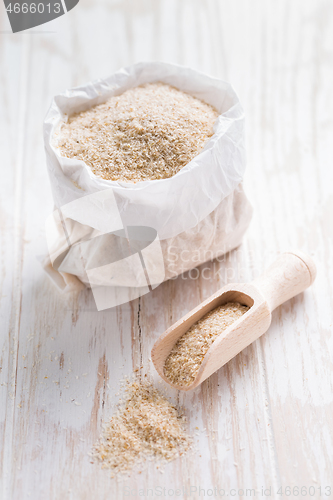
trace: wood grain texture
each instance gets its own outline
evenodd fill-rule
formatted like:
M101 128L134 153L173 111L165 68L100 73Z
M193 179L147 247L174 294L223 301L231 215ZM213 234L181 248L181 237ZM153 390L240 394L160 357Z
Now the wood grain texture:
M248 498L237 490L272 488L271 498L282 498L275 493L280 486L332 487L333 467L332 317L333 303L333 172L332 165L333 101L333 4L323 0L268 1L184 0L83 0L68 14L40 28L36 34L11 34L2 5L0 9L0 104L1 157L0 242L0 363L1 499L122 499L130 487L139 499L139 488L188 488L182 498L204 498L189 487L236 489L234 498ZM104 75L140 60L161 60L184 64L230 81L238 92L246 112L248 166L244 186L254 207L254 218L242 246L222 259L201 266L198 270L163 284L147 296L112 310L97 312L90 291L69 297L60 296L42 270L36 257L45 251L44 221L52 210L52 199L46 171L42 137L42 122L53 95L65 89ZM168 465L163 475L153 467L120 482L113 480L97 465L92 465L88 454L100 431L102 422L112 414L121 378L139 367L142 378L146 373L159 380L150 360L150 351L157 337L177 320L227 283L252 281L273 260L278 252L298 247L314 256L319 273L312 288L275 310L269 331L189 394L167 389L171 398L186 409L191 433L199 426L199 435L195 437L198 451Z
M170 327L158 338L153 347L151 354L154 366L162 379L176 389L185 390L192 390L200 384L266 332L270 326L272 313L275 308L306 290L313 283L316 273L316 267L312 258L303 252L296 252L292 253L284 252L255 280L251 283L230 283L219 290L180 319ZM196 323L212 310L230 302L235 302L249 307L249 310L226 328L213 343L207 351L203 358L199 369L192 383L186 386L182 384L172 383L164 373L164 367L167 359L178 340Z

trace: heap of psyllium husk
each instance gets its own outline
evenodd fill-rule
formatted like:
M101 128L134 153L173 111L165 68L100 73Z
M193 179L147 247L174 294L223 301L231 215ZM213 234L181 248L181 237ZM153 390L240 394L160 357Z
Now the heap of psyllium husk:
M149 382L141 382L135 379L126 381L125 397L119 405L118 410L104 426L100 441L95 445L92 455L94 459L102 464L102 468L111 469L111 475L128 472L133 468L138 469L149 459L161 464L171 461L188 451L191 446L192 441L185 431L186 418Z
M207 141L213 134L213 126L218 116L216 109L200 100L169 85L161 83L150 83L127 90L119 96L113 96L105 102L80 113L72 115L62 125L55 137L55 145L63 156L84 161L97 176L110 180L117 180L134 183L147 180L165 179L174 175L202 151Z
M223 331L240 317L248 311L248 307L235 302L222 305L214 309L207 314L193 325L190 328L186 333L181 336L171 351L164 364L164 375L173 383L180 386L188 386L194 382L205 355L212 344Z

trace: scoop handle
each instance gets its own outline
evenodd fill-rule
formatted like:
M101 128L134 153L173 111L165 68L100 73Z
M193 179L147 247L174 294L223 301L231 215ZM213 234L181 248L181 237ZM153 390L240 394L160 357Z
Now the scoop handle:
M275 262L260 276L252 282L259 290L267 301L269 306L272 311L281 304L302 292L312 284L316 276L316 267L312 258L306 254L300 251L282 253Z

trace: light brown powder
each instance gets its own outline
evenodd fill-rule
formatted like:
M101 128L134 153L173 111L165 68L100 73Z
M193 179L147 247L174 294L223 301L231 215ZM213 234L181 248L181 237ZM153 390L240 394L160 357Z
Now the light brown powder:
M169 462L186 452L191 447L191 440L185 431L185 417L179 414L177 409L155 388L149 383L140 383L136 381L131 381L127 383L125 399L116 413L105 426L100 440L94 448L93 457L101 463L103 468L111 469L113 474L126 472L135 467L141 466L148 459L152 459L158 462Z
M199 370L204 357L211 345L224 330L244 314L250 308L235 302L225 304L214 309L208 313L198 321L183 335L179 339L171 351L165 362L164 369L164 374L171 382L180 386L188 386L193 383Z
M105 103L95 106L88 110L72 116L62 126L55 138L55 144L59 149L62 156L84 161L91 169L94 174L105 179L125 181L133 183L151 179L164 179L174 175L201 152L208 139L213 135L213 125L219 113L211 106L202 101L166 84L152 83L129 89L120 95L109 98Z

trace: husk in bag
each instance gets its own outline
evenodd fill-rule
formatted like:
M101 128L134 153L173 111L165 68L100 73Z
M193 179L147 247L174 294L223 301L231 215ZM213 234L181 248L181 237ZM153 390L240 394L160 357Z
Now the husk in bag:
M45 259L44 266L60 289L65 290L83 284L93 287L116 287L119 297L114 305L146 293L161 282L225 253L239 245L251 219L252 210L241 185L245 167L244 148L244 114L236 94L229 84L185 67L158 62L152 63L140 63L120 70L110 77L75 88L55 97L44 122L44 138L48 168L56 210L46 226L51 259ZM133 87L149 82L161 82L169 84L214 106L220 114L214 126L214 134L207 143L203 151L171 178L140 182L135 184L105 180L94 175L85 163L78 160L61 157L54 141L54 134L58 127L71 114L85 110ZM143 229L130 239L126 228L151 228L153 233ZM103 266L103 272L89 271ZM129 270L128 259L132 260L133 267ZM163 263L163 277L161 273L161 259ZM107 261L112 264L112 274ZM142 272L142 263L147 274ZM128 290L123 295L121 288ZM138 261L134 254L141 256Z

